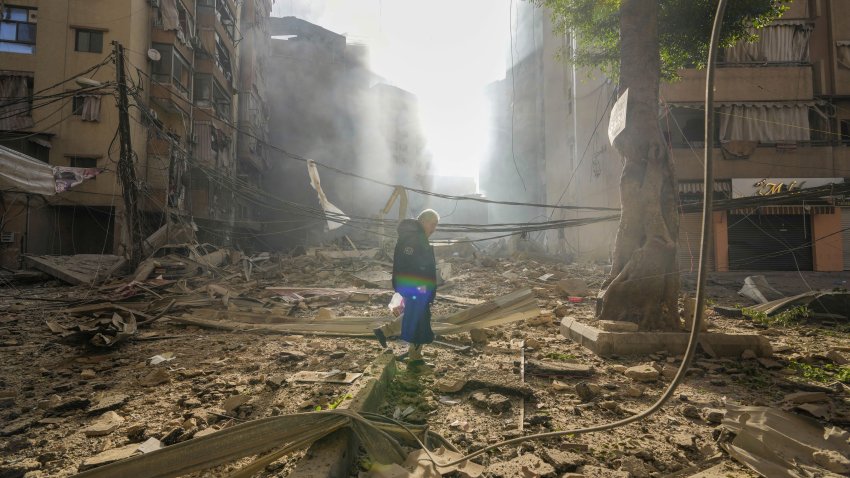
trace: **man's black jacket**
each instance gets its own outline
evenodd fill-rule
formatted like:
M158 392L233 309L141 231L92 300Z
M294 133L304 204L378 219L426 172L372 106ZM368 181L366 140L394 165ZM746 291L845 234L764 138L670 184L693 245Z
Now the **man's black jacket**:
M401 222L398 227L398 241L395 248L392 280L394 289L403 295L415 295L416 289L424 286L430 294L432 300L436 289L436 262L433 249L429 242L422 225L418 220L406 219Z

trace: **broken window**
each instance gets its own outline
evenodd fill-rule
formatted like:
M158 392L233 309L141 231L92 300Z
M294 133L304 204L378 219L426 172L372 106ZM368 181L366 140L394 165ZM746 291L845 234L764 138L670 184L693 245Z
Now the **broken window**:
M673 148L701 148L704 144L704 126L705 122L704 117L705 115L703 106L691 106L683 105L675 106L671 105L660 119L661 127L667 141Z
M23 72L0 72L0 130L7 131L26 129L33 125L32 108L33 77L31 73Z
M160 53L160 60L153 63L152 74L153 79L161 83L166 83L174 85L181 93L188 97L190 92L192 75L190 65L172 45L155 43L151 46Z
M7 5L8 6L0 6L0 52L27 54L33 54L35 51L36 35L36 27L37 9Z
M103 31L83 29L75 29L75 51L81 52L102 53L103 41Z

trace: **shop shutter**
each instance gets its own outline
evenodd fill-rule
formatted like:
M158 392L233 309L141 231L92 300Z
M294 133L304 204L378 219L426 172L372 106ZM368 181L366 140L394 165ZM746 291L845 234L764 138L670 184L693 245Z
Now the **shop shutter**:
M841 224L843 244L843 270L850 270L850 207L841 208Z
M780 271L813 270L813 262L811 242L811 215L767 215L752 214L748 215L730 215L728 231L729 237L729 270L775 270Z
M699 260L701 230L702 226L702 213L689 213L680 215L678 254L679 267L680 273L697 273ZM712 238L709 249L708 271L714 271L714 243Z

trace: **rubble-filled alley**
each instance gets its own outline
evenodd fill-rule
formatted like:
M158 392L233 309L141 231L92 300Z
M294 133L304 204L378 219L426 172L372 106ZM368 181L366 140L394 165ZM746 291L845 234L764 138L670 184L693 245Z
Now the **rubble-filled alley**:
M69 476L126 458L189 442L261 418L348 408L365 382L394 369L373 411L411 425L426 425L463 455L509 438L611 422L641 411L655 401L676 372L682 355L661 350L644 356L600 356L564 336L560 326L565 317L594 325L594 296L605 275L600 267L570 265L545 257L446 254L438 266L446 276L434 307L434 317L449 317L526 287L534 293L534 312L517 321L441 336L425 355L435 365L431 373L413 373L393 358L405 349L400 342L390 342L393 354L383 352L375 339L345 330L346 321L367 319L367 329L387 318L391 292L381 280L390 265L379 250L313 250L297 256L222 254L220 265L176 271L177 259L158 261L146 278L111 280L99 286L69 286L56 280L28 284L18 281L3 288L1 342L4 366L0 375L2 425L0 477ZM729 311L755 302L737 294L745 275L721 275L710 283L709 332L755 333L771 342L772 356L759 356L750 349L735 357L714 357L701 350L671 402L650 418L609 432L529 441L488 451L444 476L547 477L751 476L735 440L741 433L726 418L745 406L804 417L806 426L833 430L850 425L848 325L837 313L806 318L792 312L731 317ZM825 445L802 443L817 448L814 459L793 448L799 469L849 473L847 457ZM311 457L307 444L264 465L254 476L311 476L298 469ZM363 448L343 476L407 476L373 467ZM257 457L243 457L192 476L230 476ZM777 273L769 276L773 286L790 295L800 290L799 277ZM839 275L807 274L810 286L831 289ZM773 429L758 434L762 446L784 442ZM790 456L755 456L754 468ZM304 334L274 327L282 325L316 331ZM834 446L847 449L846 435Z

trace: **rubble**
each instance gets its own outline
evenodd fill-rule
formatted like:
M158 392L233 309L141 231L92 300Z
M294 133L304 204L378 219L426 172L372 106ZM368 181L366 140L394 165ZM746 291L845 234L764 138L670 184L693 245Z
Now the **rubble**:
M19 298L0 304L0 342L15 342L9 358L21 377L0 373L0 445L12 460L45 455L40 471L46 476L66 476L103 451L117 453L128 439L136 448L119 453L158 455L164 450L208 438L242 424L333 407L370 376L364 366L383 353L371 334L371 326L390 317L387 306L393 291L368 284L353 276L362 272L390 270L379 252L365 260L360 252L339 254L316 251L300 256L227 253L221 263L181 277L151 273L141 282L122 277L97 287L33 286L26 293L53 300L38 303ZM477 256L446 255L452 274L433 305L438 341L426 348L427 361L435 363L434 373L411 378L402 362L379 414L392 417L397 408L403 419L438 431L463 454L509 437L614 420L639 411L654 401L682 360L677 351L639 356L599 357L558 334L556 318L569 315L593 322L594 301L572 302L556 281L581 277L588 292L603 282L602 268L552 263L517 256L499 261L476 252ZM778 399L776 405L800 415L811 414L839 426L850 416L837 384L844 350L840 328L820 325L833 335L806 336L804 326L778 335L767 335L777 355L770 360L713 358L700 352L681 390L688 397L673 413L655 415L637 424L588 439L582 436L499 448L476 461L490 473L523 456L526 464L544 463L536 472L590 476L642 475L645 471L664 475L707 467L703 457L724 414L722 398L750 403ZM76 340L65 334L101 321L104 337L118 337L112 318L136 319L136 332L103 348L91 343L92 331ZM126 420L108 435L88 438L83 430L109 411ZM753 324L706 311L717 329L747 332ZM766 399L758 387L777 387L788 395L804 392L809 397L782 401L782 393ZM285 458L257 476L270 477L294 466L297 457ZM404 343L389 341L394 354L404 353ZM803 374L826 373L819 385ZM328 325L349 333L326 336ZM215 467L209 476L227 475L226 467ZM506 270L517 274L513 282L500 277ZM725 304L739 302L730 288ZM623 443L622 453L609 451ZM657 437L674 436L670 443Z

